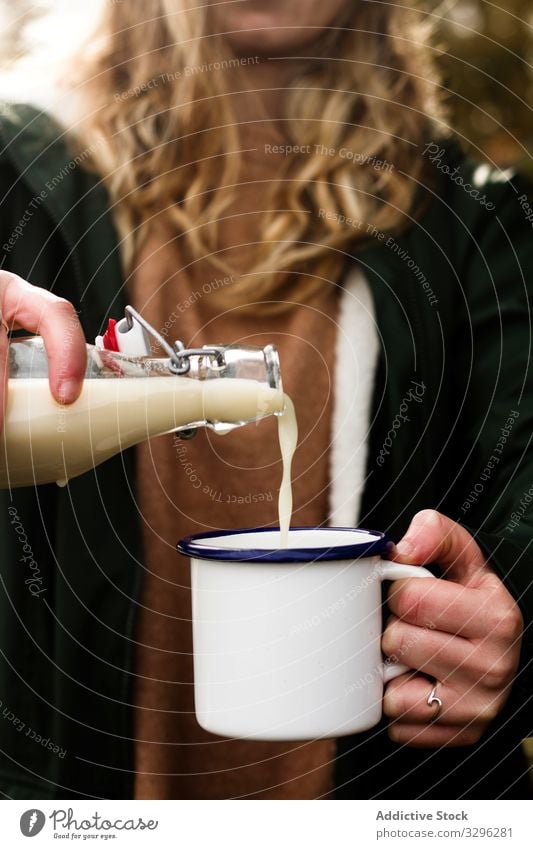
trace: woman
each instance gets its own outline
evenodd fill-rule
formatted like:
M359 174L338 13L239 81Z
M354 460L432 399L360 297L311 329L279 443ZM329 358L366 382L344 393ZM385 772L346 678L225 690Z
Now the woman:
M76 116L66 130L30 107L6 107L1 129L4 151L1 164L3 271L0 282L4 371L8 328L42 332L50 352L52 393L65 404L77 398L84 365L83 345L129 302L165 333L195 344L217 341L279 344L286 389L295 401L301 435L294 476L295 524L346 523L381 528L399 541L393 556L400 562L435 564L435 581L401 580L390 586L383 650L417 671L387 685L382 726L343 740L274 744L211 737L193 718L189 578L173 552L176 539L199 529L275 523L279 460L271 420L220 440L200 432L189 444L165 436L113 460L59 490L50 486L4 493L1 695L9 718L2 725L2 793L11 797L294 798L390 798L520 797L530 794L519 741L531 731L526 709L531 690L530 512L513 519L532 477L526 453L533 419L527 278L532 262L529 227L517 200L527 190L465 160L446 132L425 30L407 8L359 1L206 3L200 11L189 0L154 0L145 4L109 3L98 48L88 54L75 85ZM24 565L8 508L15 511L42 577L42 595L30 598L22 582Z

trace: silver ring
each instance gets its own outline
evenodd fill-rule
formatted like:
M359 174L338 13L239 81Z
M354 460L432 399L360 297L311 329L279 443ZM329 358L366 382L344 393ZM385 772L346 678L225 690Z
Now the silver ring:
M436 683L430 693L428 697L427 702L428 706L432 707L434 705L438 706L437 707L436 711L435 711L431 721L435 721L439 716L442 710L443 704L442 700L436 695L437 685Z

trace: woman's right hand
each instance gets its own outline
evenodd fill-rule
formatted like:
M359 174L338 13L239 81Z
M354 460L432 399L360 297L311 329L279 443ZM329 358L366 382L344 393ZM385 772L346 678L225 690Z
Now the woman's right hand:
M13 273L0 270L0 314L4 324L0 328L0 429L3 424L8 378L8 340L6 325L11 330L23 329L43 336L49 362L49 381L52 394L59 403L68 404L76 400L79 395L86 368L86 347L84 335L75 310L71 303L39 287L34 286Z

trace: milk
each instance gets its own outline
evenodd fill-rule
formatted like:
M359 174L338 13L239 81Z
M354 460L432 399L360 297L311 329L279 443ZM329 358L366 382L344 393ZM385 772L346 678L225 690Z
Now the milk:
M282 410L284 402L283 392L255 380L241 379L201 381L181 376L169 376L160 378L104 378L84 381L80 398L71 405L60 405L52 397L47 378L13 379L9 381L5 422L0 447L0 487L5 488L56 482L61 484L101 463L121 451L149 438L176 430L180 426L218 422L244 423Z

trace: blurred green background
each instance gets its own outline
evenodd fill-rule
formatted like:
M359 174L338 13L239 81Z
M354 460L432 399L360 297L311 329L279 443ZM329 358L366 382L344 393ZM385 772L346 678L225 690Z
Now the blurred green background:
M435 25L438 60L443 73L447 99L452 113L452 125L461 136L464 146L478 156L504 167L514 165L533 175L533 125L531 104L533 100L533 0L440 0L416 0L417 7ZM67 39L69 26L74 24L76 18L85 14L87 0L50 0L49 4L28 0L0 0L0 70L12 66L12 61L25 53L24 23L28 22L46 41L47 33L42 14L43 7L50 5L59 12L61 23L61 36ZM49 35L50 44L57 45L58 30L51 28ZM525 743L533 764L533 738Z

